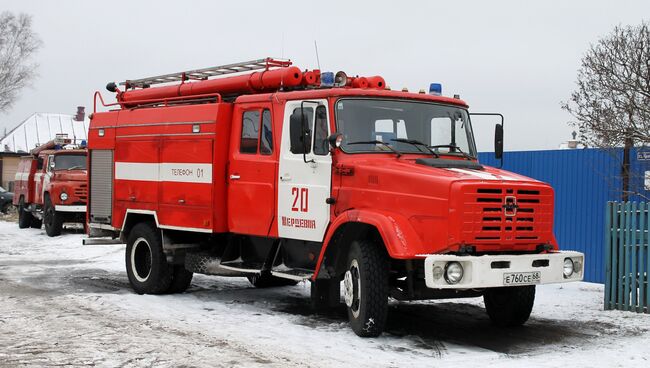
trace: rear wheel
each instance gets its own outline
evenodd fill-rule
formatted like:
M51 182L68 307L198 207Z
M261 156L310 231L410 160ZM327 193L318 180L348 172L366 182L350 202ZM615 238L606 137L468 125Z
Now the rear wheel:
M349 251L346 270L344 277L344 297L347 308L350 325L354 332L361 337L377 337L383 332L386 322L388 307L388 264L386 255L380 245L368 240L352 241Z
M47 235L51 237L57 236L61 234L62 229L63 225L63 214L56 211L48 195L45 200L43 215L43 221Z
M29 211L28 213L25 209L25 204L23 199L21 198L19 203L18 210L18 224L20 229L29 228L32 223L32 219L35 219Z
M528 320L534 304L535 294L535 285L529 286L494 288L487 289L484 294L484 301L487 312L492 322L498 326L507 327L521 326Z
M139 223L133 227L128 236L125 256L128 279L135 292L139 294L162 294L170 291L174 274L174 267L168 264L164 253L162 247L161 235L154 225L149 223Z

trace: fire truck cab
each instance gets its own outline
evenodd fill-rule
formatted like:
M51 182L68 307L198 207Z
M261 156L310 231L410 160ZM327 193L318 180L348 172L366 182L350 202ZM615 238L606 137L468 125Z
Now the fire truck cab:
M89 177L88 244L100 237L111 237L127 244L125 260L129 281L136 292L158 294L181 292L189 287L193 273L247 277L257 287L288 285L304 280L311 282L313 303L318 306L338 305L342 294L353 330L360 336L377 336L384 330L389 298L408 300L484 296L489 317L498 325L521 325L528 319L533 305L535 285L582 280L584 257L580 252L560 252L553 234L553 190L548 184L478 163L468 105L462 100L439 95L388 90L382 77L350 77L341 72L302 71L286 61L265 59L123 82L124 92L112 82L106 87L117 95L116 109L92 114L89 135ZM496 152L502 153L502 123L496 131Z
M22 157L15 177L15 194L12 202L18 209L19 216L18 223L20 228L34 227L39 229L44 223L46 232L50 236L57 236L61 234L63 223L70 222L85 223L87 192L86 164L87 160L87 151L84 145L76 145L64 134L58 134L55 139L44 144L32 150L29 156Z

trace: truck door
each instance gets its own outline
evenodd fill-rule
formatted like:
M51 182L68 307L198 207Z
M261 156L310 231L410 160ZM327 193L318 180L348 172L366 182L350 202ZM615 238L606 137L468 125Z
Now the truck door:
M264 236L268 236L275 213L275 194L277 166L277 154L273 136L272 105L267 103L258 103L254 104L237 105L232 116L235 122L232 134L230 159L228 173L228 223L230 231L237 233Z
M331 194L331 158L327 138L329 134L329 116L326 99L313 101L290 101L286 103L283 122L279 168L278 189L278 233L280 237L322 242L329 220L330 209L326 201Z

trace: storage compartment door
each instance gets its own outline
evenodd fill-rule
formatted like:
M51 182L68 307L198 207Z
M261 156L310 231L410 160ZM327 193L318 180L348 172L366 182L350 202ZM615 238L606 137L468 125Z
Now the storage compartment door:
M97 223L111 224L112 211L113 167L113 150L90 150L90 200L89 204L90 208L90 222Z

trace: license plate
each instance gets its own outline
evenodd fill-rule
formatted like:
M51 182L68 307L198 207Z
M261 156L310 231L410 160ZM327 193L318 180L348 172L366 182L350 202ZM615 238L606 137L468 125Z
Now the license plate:
M539 284L541 280L541 272L538 271L534 272L529 272L507 273L503 274L503 285L516 285L535 284Z

